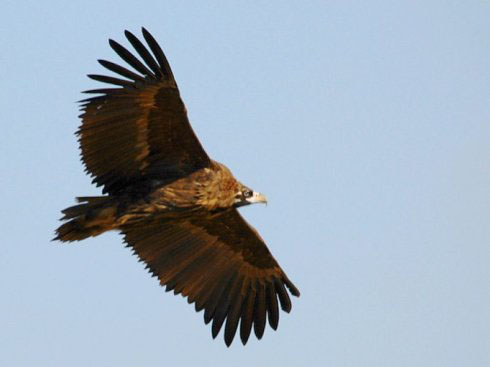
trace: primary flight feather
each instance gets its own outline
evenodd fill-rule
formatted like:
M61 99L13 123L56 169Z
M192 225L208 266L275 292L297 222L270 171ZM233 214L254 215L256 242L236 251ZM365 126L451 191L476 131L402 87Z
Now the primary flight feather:
M111 230L120 230L127 244L166 288L187 297L189 303L194 303L197 311L204 310L204 323L212 323L212 336L216 337L223 325L225 344L230 345L238 329L243 345L247 342L253 327L256 336L260 339L263 335L267 319L273 330L278 327L279 307L288 312L292 309L288 292L299 297L299 292L280 267L257 232L242 217L236 209L241 206L266 202L265 196L248 188L235 179L227 167L209 158L192 129L174 77L163 51L149 32L142 28L143 37L149 49L132 33L125 31L127 39L139 55L139 59L117 42L110 40L109 45L134 71L105 60L99 60L100 64L119 76L88 75L91 79L112 85L112 87L85 91L93 96L80 102L82 123L78 131L83 164L97 186L103 186L103 197L77 197L79 204L62 210L65 222L56 231L56 239L64 242L77 241Z

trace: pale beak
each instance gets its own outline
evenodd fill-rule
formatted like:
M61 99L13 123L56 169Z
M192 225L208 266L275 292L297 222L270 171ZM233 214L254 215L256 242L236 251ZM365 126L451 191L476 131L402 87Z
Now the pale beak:
M262 194L254 191L252 197L245 199L249 202L253 204L254 203L262 203L267 204L267 198Z

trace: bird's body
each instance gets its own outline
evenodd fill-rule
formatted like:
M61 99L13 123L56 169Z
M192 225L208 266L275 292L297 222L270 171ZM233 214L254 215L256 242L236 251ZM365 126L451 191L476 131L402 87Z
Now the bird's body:
M171 221L184 215L195 215L199 213L215 214L219 212L232 209L240 203L236 203L236 198L242 191L244 186L234 178L230 170L224 165L215 161L211 161L210 167L202 168L186 176L167 183L157 180L151 180L145 183L139 182L137 186L129 186L126 191L121 191L116 196L82 197L77 199L83 203L63 210L64 218L73 220L64 224L58 230L61 239L79 240L111 230L121 230L136 223L151 220ZM82 227L84 231L78 231L76 226Z
M266 201L265 197L240 183L226 166L209 158L192 130L172 72L162 51L151 35L143 28L143 35L153 54L129 31L125 35L146 64L141 62L122 46L111 40L110 46L140 74L104 60L99 61L103 66L128 79L121 79L98 75L88 75L93 79L120 87L86 91L98 95L82 101L82 124L78 132L84 164L98 186L102 184L104 196L78 198L79 204L63 210L65 223L58 228L56 240L68 242L98 235L109 230L118 230L122 232L128 245L167 289L188 297L189 303L194 302L198 311L204 309L205 323L213 321L212 333L215 337L226 319L225 338L227 345L231 344L240 320L240 334L243 344L247 342L252 326L258 338L262 338L267 314L270 326L276 329L279 317L278 306L289 313L291 305L286 288L294 295L299 296L299 292L286 276L270 253L261 237L238 213L237 207Z

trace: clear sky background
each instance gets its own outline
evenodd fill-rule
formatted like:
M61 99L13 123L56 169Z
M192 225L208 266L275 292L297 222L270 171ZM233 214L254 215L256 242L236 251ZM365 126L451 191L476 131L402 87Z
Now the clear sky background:
M2 1L0 16L0 125L1 248L0 263L0 366L314 366L490 366L490 1L104 1ZM62 209L74 203L74 196L99 194L83 171L75 136L80 91L98 86L84 75L103 71L95 60L101 58L119 61L106 42L109 37L125 43L124 28L139 34L143 25L159 40L171 63L195 130L210 156L227 164L241 181L269 196L269 206L254 206L240 210L261 233L278 261L302 292L289 315L282 313L277 333L268 328L261 342L252 337L245 348L237 338L231 348L226 348L221 335L213 342L210 329L182 297L165 293L123 245L121 236L113 232L72 246L50 242Z

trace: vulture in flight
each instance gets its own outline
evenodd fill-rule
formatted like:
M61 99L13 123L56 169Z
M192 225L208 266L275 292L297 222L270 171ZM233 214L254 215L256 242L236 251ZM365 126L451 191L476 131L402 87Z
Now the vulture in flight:
M242 343L247 344L252 328L259 340L263 335L266 322L275 330L279 320L279 308L290 313L291 303L288 292L295 296L300 294L276 261L255 229L246 222L236 209L242 206L266 202L266 197L237 181L226 166L211 159L204 150L192 129L173 74L163 51L150 33L143 27L142 32L147 47L133 34L126 31L126 36L139 58L115 41L109 40L110 46L133 70L105 60L98 62L118 76L88 75L91 79L110 85L110 87L84 91L93 96L81 101L82 122L77 134L79 139L83 164L97 186L103 186L103 196L77 198L78 204L62 211L65 222L56 231L55 240L66 242L77 241L112 230L119 230L127 244L167 290L187 297L188 303L194 303L196 311L204 310L205 324L212 322L212 335L214 339L224 324L224 339L227 346L231 344L238 329Z

